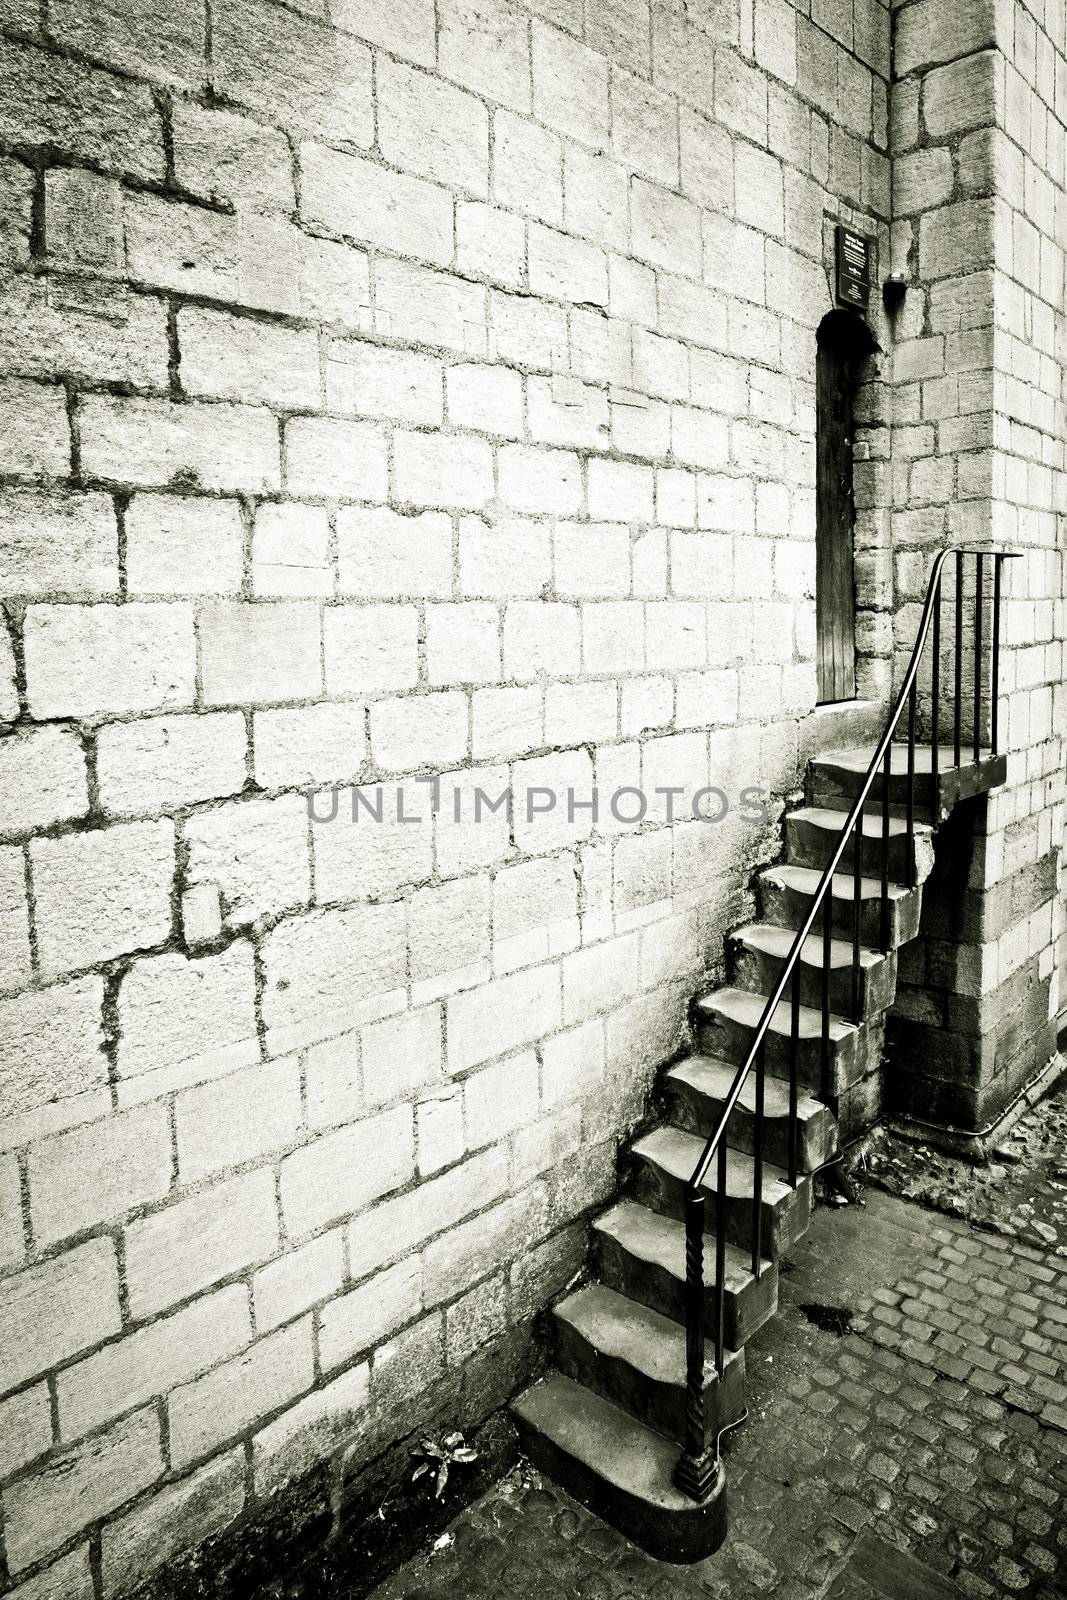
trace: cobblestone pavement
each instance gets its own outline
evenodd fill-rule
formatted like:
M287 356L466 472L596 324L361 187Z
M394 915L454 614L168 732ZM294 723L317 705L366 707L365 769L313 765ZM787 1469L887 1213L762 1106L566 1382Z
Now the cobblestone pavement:
M988 1229L1026 1240L1038 1246L1067 1249L1067 1080L1029 1111L992 1152L990 1162L976 1164L943 1155L929 1147L909 1142L882 1130L871 1140L863 1159L869 1179L906 1198L916 1198Z
M372 1600L538 1600L542 1596L614 1600L771 1596L780 1600L1016 1596L1045 1600L1067 1594L1067 1457L1067 1257L1050 1246L1005 1238L872 1188L859 1206L819 1209L810 1232L782 1272L781 1313L747 1346L750 1419L725 1445L732 1527L724 1549L698 1567L677 1568L652 1561L530 1469L519 1468L455 1520L440 1547L415 1558L377 1590Z

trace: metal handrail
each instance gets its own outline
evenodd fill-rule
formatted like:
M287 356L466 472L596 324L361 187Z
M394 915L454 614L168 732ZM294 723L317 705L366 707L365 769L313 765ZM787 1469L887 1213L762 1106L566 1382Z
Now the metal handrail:
M932 802L936 816L938 784L938 706L941 578L948 558L956 559L956 596L954 759L960 765L962 726L962 672L963 560L976 557L973 752L976 762L980 757L983 558L994 558L990 731L992 754L997 754L1001 562L1021 556L1022 552L1000 547L963 546L941 550L934 562L910 662L883 733L812 898L811 905L784 959L781 974L760 1015L749 1051L735 1075L716 1128L705 1143L687 1187L685 1208L687 1289L686 1296L687 1370L686 1442L675 1477L679 1487L699 1501L711 1494L718 1472L717 1454L707 1450L703 1416L704 1322L703 1245L705 1199L703 1186L717 1153L719 1202L716 1223L717 1303L715 1340L717 1369L722 1374L725 1236L726 1132L736 1105L757 1061L753 1191L753 1274L759 1277L762 1197L762 1138L766 1037L775 1013L792 979L789 1144L789 1181L796 1184L797 1056L800 999L798 963L855 828L852 991L854 1015L858 1010L863 812L880 766L884 768L881 806L880 897L880 943L884 952L889 947L888 886L889 799L893 739L906 703L909 713L906 838L910 873L914 850L914 758L917 673L932 623L939 657L934 664L931 761ZM823 914L822 1015L822 1067L825 1086L829 1063L829 995L832 911Z

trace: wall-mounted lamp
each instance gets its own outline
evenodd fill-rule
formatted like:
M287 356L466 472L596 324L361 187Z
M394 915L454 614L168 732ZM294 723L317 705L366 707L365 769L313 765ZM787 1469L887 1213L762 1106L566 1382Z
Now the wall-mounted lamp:
M892 313L899 309L905 297L907 289L904 273L900 271L893 271L883 283L882 292L883 303L887 312Z

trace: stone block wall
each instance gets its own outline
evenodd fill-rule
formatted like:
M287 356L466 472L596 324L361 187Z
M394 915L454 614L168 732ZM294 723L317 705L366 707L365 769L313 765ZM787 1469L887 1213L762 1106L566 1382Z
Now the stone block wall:
M992 541L1024 552L1005 567L999 736L1008 757L1008 782L987 802L963 808L941 842L938 874L924 900L924 938L904 953L891 1045L897 1069L888 1075L895 1105L918 1117L980 1130L995 1121L1053 1054L1060 1001L1056 956L1064 909L1061 856L1066 748L1063 715L1063 541L1067 524L1065 251L1067 247L1067 19L1062 6L978 0L951 9L917 0L896 13L893 106L894 249L913 281L903 314L913 339L895 345L894 510L898 662L910 645L928 564L912 548ZM950 660L954 590L950 564L945 590L946 647L942 683ZM968 650L964 671L968 731L972 658ZM966 615L970 645L972 563Z
M686 996L741 914L752 861L776 848L774 830L738 816L740 788L765 784L772 817L814 742L814 372L815 328L830 304L827 241L837 218L887 237L889 14L882 2L539 0L292 1L8 0L0 16L0 1178L0 1589L21 1600L119 1594L210 1533L241 1525L312 1464L326 1461L332 1508L365 1461L447 1395L466 1426L506 1394L485 1365L576 1267L583 1214L614 1185L616 1140L640 1112L653 1069L679 1042ZM471 789L575 788L580 801L596 781L604 810L470 817ZM864 670L877 687L891 590L871 581ZM712 782L734 803L720 826L691 818L687 792ZM641 823L605 809L614 789L642 785L652 801ZM447 776L436 815L423 777L457 774L467 796L457 822ZM867 402L873 458L886 417L873 376ZM366 819L383 785L383 822Z

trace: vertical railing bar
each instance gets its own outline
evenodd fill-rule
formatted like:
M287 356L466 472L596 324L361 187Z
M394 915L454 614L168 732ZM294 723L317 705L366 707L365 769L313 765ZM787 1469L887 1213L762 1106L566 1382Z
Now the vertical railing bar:
M789 1090L788 1175L791 1186L795 1189L798 1181L798 1140L799 1136L798 1115L800 977L799 962L793 967L791 994L790 1040L789 1057Z
M932 653L931 717L931 824L936 826L939 812L940 692L941 574L940 569L937 573L933 620Z
M751 1262L753 1277L759 1279L762 1255L762 1200L765 1090L765 1041L761 1041L756 1058L755 1108L754 1117L752 1252Z
M954 713L954 765L958 769L961 763L962 712L963 604L963 580L964 560L962 552L956 552L955 633L954 693L955 700Z
M705 1334L704 1247L705 1197L701 1190L691 1189L686 1195L685 1210L686 1285L686 1422L683 1461L699 1463L706 1452L704 1396ZM716 1364L719 1368L720 1354L716 1347ZM720 1326L717 1308L715 1327ZM715 1293L721 1293L721 1278Z
M890 794L890 784L892 765L892 738L886 748L883 764L881 810L880 859L880 899L879 944L883 954L889 951L889 892Z
M862 837L860 820L856 824L853 858L851 1003L851 1015L854 1022L861 1022L861 953L862 887Z
M983 585L984 557L980 552L976 558L974 637L974 666L973 741L973 761L978 764L981 748L981 708L983 617Z
M824 1100L829 1099L831 1082L830 1059L830 992L832 945L831 897L828 892L823 898L822 917L821 997L820 1058L820 1075L821 1095Z
M727 1145L724 1137L718 1148L717 1177L716 1238L715 1266L716 1274L716 1286L715 1364L718 1375L723 1377L725 1362L725 1345L726 1209L727 1171Z
M909 886L915 888L917 879L915 869L914 828L915 764L915 734L917 691L917 683L913 682L909 693L908 710L907 779L906 806L906 846L908 862Z
M990 720L991 753L996 756L998 749L999 686L1000 622L1001 582L1002 558L998 553L994 558L993 611L992 626L992 653L990 690L991 698Z

